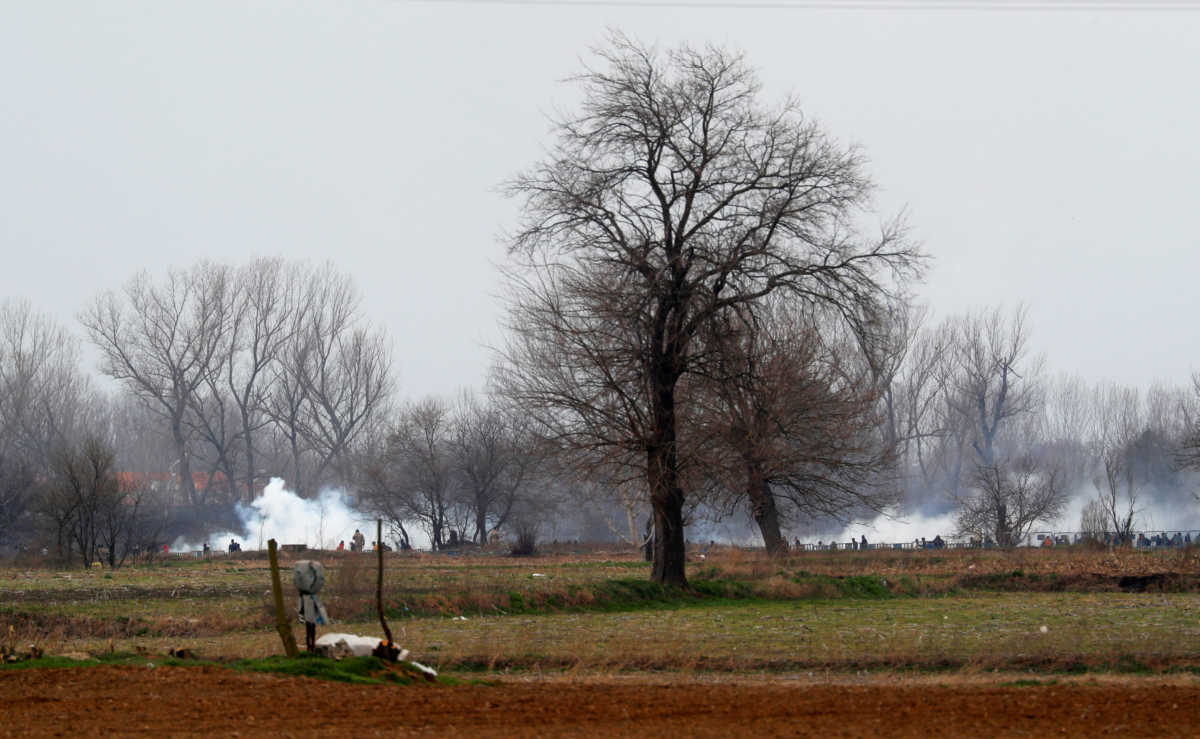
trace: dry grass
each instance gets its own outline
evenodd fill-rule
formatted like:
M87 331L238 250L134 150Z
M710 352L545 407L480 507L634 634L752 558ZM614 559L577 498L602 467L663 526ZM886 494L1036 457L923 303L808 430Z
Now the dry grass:
M702 599L639 607L635 600L610 613L615 584L645 581L647 566L633 553L531 558L395 555L388 557L385 592L393 628L419 659L450 668L496 671L515 669L619 674L651 668L686 676L721 671L850 671L886 667L978 671L1136 665L1152 668L1200 665L1200 593L979 592L962 590L963 578L1024 572L1026 577L1200 575L1200 560L1194 550L1114 553L1076 550L823 552L773 559L759 553L717 549L691 565L691 578L731 582L759 597L741 601ZM181 645L210 657L258 657L278 652L265 567L258 561L219 560L103 571L0 570L0 633L19 643L37 643L50 652L144 651L153 655ZM375 634L373 556L322 554L329 573L325 601L340 630ZM873 599L845 587L856 579L887 584L883 595L935 596Z

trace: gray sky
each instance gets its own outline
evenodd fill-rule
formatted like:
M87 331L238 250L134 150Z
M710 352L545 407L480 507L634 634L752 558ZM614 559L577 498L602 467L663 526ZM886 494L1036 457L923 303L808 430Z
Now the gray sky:
M489 357L482 344L497 335L499 233L513 222L514 206L494 191L504 178L535 161L548 141L546 112L571 103L575 91L562 83L609 27L661 44L714 42L741 49L762 75L769 103L790 92L837 138L865 148L885 216L907 207L914 234L936 259L919 296L941 314L1004 301L1029 303L1036 347L1048 354L1049 369L1130 383L1188 380L1200 343L1197 236L1200 231L1200 98L1195 91L1200 11L979 11L588 7L390 2L102 2L8 2L0 15L0 296L23 296L78 329L73 316L98 290L118 287L137 270L273 254L332 262L358 280L371 318L387 326L395 342L402 394L447 393L482 381Z

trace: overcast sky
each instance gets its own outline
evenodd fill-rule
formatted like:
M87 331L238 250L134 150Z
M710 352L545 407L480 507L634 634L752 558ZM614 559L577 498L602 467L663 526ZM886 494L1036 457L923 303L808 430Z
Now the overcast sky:
M514 205L495 192L500 181L535 161L548 143L547 112L571 105L576 92L563 82L610 27L661 45L713 42L742 50L765 84L765 103L791 92L837 139L864 147L883 216L906 208L914 233L935 260L918 295L941 315L996 303L1029 303L1036 347L1047 354L1049 368L1128 383L1183 382L1200 362L1200 300L1194 287L1200 262L1200 97L1196 93L1200 11L834 9L693 8L384 2L6 2L0 15L0 296L21 296L79 330L74 315L98 291L118 287L141 268L156 274L206 258L231 262L262 254L330 261L356 279L372 319L387 326L394 340L402 394L448 393L483 381L499 314L495 265L505 253L497 235L514 222Z

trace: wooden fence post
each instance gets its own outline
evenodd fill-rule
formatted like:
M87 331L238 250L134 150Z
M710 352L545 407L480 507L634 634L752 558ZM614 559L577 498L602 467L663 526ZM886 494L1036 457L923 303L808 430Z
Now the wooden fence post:
M272 586L276 616L276 627L284 646L286 655L290 658L297 658L298 650L294 634L291 627L290 620L285 613L277 553L277 542L271 538L268 542L268 548L272 582Z
M385 634L389 650L394 650L396 645L393 644L393 639L392 634L385 619L382 598L383 574L383 564L384 560L383 553L382 526L382 520L377 518L377 536L376 540L377 550L377 589L376 594L377 610L381 625Z

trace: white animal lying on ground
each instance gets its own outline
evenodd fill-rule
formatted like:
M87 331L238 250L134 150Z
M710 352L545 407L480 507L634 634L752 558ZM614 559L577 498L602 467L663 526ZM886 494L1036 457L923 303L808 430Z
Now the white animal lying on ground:
M340 633L329 633L318 638L315 643L317 653L328 658L339 659L350 656L371 656L384 640L379 638ZM416 662L407 660L410 651L402 648L396 657L397 660L405 660L410 664L431 677L436 677L437 673L433 669Z
M370 656L382 642L380 638L341 633L329 633L322 636L315 641L316 651L323 656L338 659L349 656ZM397 659L405 659L409 653L408 650L402 650Z

